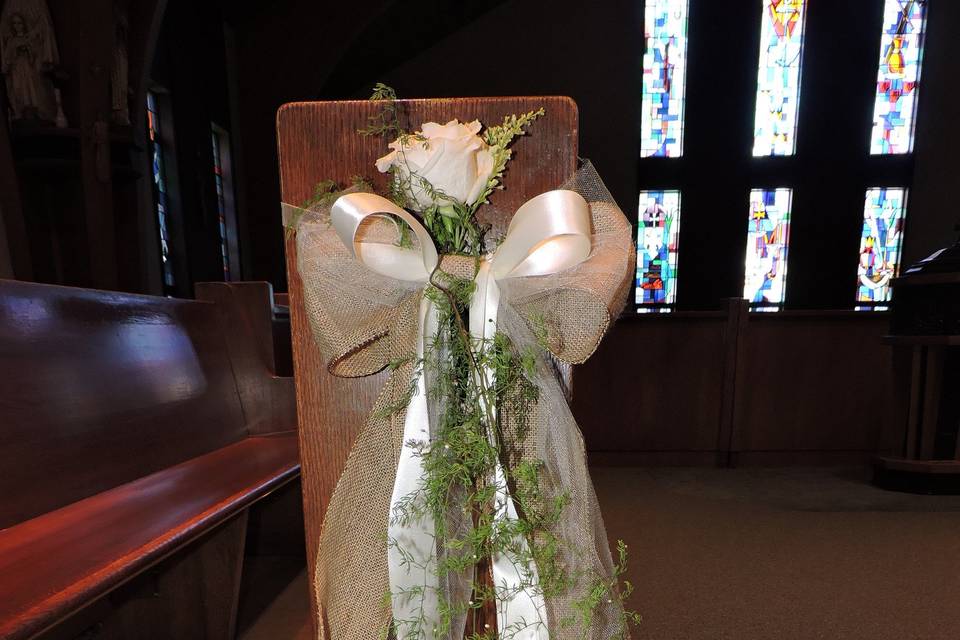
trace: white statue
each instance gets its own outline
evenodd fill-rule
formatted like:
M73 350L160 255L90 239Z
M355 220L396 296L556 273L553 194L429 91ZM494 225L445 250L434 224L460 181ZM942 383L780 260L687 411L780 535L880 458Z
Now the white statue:
M115 29L111 75L112 122L121 125L130 125L129 108L129 71L128 48L128 20L125 9L115 4Z
M52 23L45 0L7 0L0 18L0 68L5 76L12 118L56 122L58 113L57 101L51 72L60 61Z

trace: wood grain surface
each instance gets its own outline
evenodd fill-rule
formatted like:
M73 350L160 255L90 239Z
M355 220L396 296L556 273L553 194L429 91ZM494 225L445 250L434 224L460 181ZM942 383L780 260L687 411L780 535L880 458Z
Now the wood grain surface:
M250 438L0 531L0 638L11 640L32 637L170 554L297 476L297 441L292 435Z
M0 386L0 528L11 525L235 442L248 435L221 324L212 303L0 280L0 365L4 382Z
M286 251L302 469L308 568L314 566L320 529L327 503L356 437L385 379L383 373L360 379L340 379L329 375L314 343L303 306L302 282L297 271L295 240L287 238ZM505 177L506 190L496 193L491 201L499 210L511 212L526 200L563 183L576 169L578 124L577 107L569 97L538 97L466 98L398 101L402 125L409 130L418 129L423 122L478 119L485 125L499 124L505 115L530 111L543 107L546 113L513 147L514 155ZM299 205L310 196L316 183L329 178L346 185L353 175L363 175L383 189L387 179L375 170L374 160L387 153L387 139L363 136L357 133L380 108L369 101L290 103L279 109L277 121L282 197L286 203Z
M197 299L215 303L220 319L248 433L253 436L296 430L296 415L293 377L275 375L276 357L274 350L273 293L269 282L206 282L195 285Z

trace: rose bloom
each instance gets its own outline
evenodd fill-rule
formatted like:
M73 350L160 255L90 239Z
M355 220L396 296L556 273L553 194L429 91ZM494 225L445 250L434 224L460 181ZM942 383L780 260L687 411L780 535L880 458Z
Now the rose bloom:
M377 170L384 173L395 167L395 176L409 186L407 195L412 201L408 205L419 212L434 205L449 204L454 201L467 205L474 204L483 191L494 169L494 160L488 146L478 134L482 125L478 120L464 124L455 119L443 125L432 122L424 123L420 132L410 136L402 144L400 138L389 144L391 152L376 161ZM438 194L436 201L422 186L419 178L426 179Z

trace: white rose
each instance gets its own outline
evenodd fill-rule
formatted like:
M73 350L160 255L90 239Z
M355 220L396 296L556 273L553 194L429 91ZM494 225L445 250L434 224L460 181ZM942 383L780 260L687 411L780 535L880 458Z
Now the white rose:
M402 143L399 139L389 144L390 153L376 161L377 170L384 173L395 167L397 177L409 186L408 196L413 200L409 205L416 210L421 211L433 205L441 205L456 201L468 205L475 203L482 193L494 169L494 160L488 146L478 134L482 125L477 120L463 125L456 118L444 125L432 122L424 123L421 130ZM422 186L420 178L425 179L440 195L435 201Z

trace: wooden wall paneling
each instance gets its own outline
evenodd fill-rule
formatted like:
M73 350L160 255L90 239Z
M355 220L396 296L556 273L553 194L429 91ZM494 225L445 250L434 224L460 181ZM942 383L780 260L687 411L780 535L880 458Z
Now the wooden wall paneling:
M896 403L891 350L880 342L889 322L886 314L846 311L828 312L782 312L775 314L751 313L743 339L744 364L738 377L732 448L738 463L762 462L765 456L772 462L866 460L877 451L882 433L899 422L902 416Z
M724 336L724 361L723 365L721 399L719 410L719 422L717 448L717 466L731 466L731 453L736 415L737 382L743 370L746 354L743 339L749 317L749 302L743 299L729 299L724 302L727 315Z
M327 503L356 437L385 379L385 373L360 379L339 379L328 374L316 347L303 308L302 282L297 271L295 239L288 238L285 245L301 452L308 572L314 567L320 528ZM510 212L529 198L559 185L575 170L577 154L577 107L568 97L546 97L429 99L399 101L402 124L410 130L427 121L445 122L456 117L464 122L476 118L485 124L499 123L505 115L544 107L547 115L536 122L529 135L518 140L506 179L507 188L494 196L494 205ZM327 178L347 184L352 176L360 174L384 188L386 178L374 170L373 161L385 153L387 140L361 136L357 133L381 107L368 101L296 103L283 106L276 117L283 201L298 205L310 196L316 183Z
M644 314L620 319L590 361L575 368L574 413L584 433L592 464L675 465L679 464L758 465L861 463L884 451L900 451L908 416L916 416L923 398L907 398L909 385L895 378L911 375L909 358L880 343L889 321L886 314L847 311L751 313L747 301L732 298L719 313Z
M726 316L723 312L680 312L671 314L645 314L623 318L613 327L591 359L574 369L573 411L584 434L591 460L596 463L636 464L662 461L672 464L712 464L717 451L718 428L724 383Z
M216 303L223 335L226 342L246 422L250 435L260 435L297 429L293 377L275 376L275 363L273 325L273 288L268 282L207 282L195 284L196 299Z

